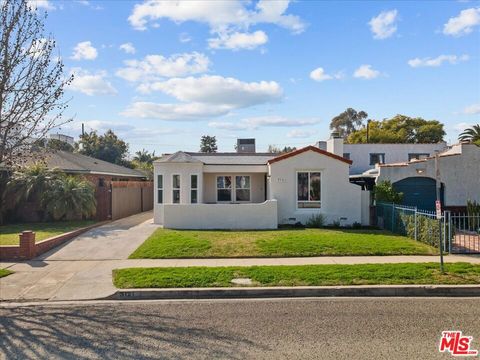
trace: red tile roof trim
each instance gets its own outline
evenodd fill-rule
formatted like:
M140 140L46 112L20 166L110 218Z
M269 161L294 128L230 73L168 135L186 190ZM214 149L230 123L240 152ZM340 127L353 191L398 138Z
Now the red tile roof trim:
M322 155L324 155L349 164L352 164L352 161L344 158L340 156L334 154L318 148L314 146L311 145L285 154L280 155L268 161L268 164L270 164L287 159L308 151L312 151Z

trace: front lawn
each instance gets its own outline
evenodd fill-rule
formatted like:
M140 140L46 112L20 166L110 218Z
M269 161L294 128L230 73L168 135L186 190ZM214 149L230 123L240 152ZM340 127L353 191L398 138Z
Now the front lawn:
M4 269L0 269L0 278L4 277L13 273L14 272Z
M429 255L437 254L437 249L425 244L381 230L321 229L286 229L263 231L197 231L158 229L137 249L131 254L129 258L208 258L247 257L278 257L317 256L328 255L332 256L349 255Z
M247 278L252 280L252 286L329 286L352 285L381 285L404 284L480 284L480 265L474 265L467 263L453 263L445 264L445 273L441 275L438 263L403 263L401 264L377 264L276 266L228 267L138 268L117 269L113 271L113 281L115 286L119 288L182 288L205 287L230 287L239 286L231 283L232 279Z
M36 242L58 235L75 230L76 229L91 225L96 222L92 220L86 221L70 221L60 222L38 223L28 223L16 224L0 226L0 245L19 245L19 233L26 230L33 230L36 234Z

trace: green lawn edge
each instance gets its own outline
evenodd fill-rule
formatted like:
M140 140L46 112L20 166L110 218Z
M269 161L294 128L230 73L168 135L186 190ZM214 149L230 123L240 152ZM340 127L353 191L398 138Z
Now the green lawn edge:
M451 263L445 264L445 273L441 275L438 263L396 263L394 264L312 265L286 266L212 267L181 267L149 268L134 268L116 269L112 271L114 285L118 288L128 289L135 288L191 288L214 287L236 287L231 281L237 278L248 278L252 280L252 286L330 286L353 285L395 285L418 284L424 285L449 284L480 284L480 265L475 265L468 263Z
M81 220L77 221L44 222L34 223L26 223L3 225L0 226L0 245L19 245L19 233L25 230L31 230L35 232L36 238L36 242L38 242L54 236L60 235L67 232L93 225L97 222L94 220Z
M438 255L438 249L429 245L398 235L383 230L319 229L301 229L253 231L185 230L158 229L128 257L132 259L148 259L210 258L280 257L342 256L372 256L395 255Z
M12 271L5 269L0 269L0 278L7 276L13 273Z

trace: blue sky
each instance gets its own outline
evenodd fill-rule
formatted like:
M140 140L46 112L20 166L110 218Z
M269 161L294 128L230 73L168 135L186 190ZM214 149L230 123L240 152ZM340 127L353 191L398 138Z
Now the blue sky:
M48 11L47 29L56 38L59 52L69 72L73 72L76 78L66 95L72 98L67 114L75 120L58 131L78 136L81 124L101 132L111 128L129 143L131 152L144 148L160 154L177 150L197 151L201 134L216 135L221 151L232 151L236 137L256 137L258 150L265 150L269 144L303 146L328 138L330 119L349 107L366 111L373 120L391 117L398 113L443 121L449 142L455 142L460 128L479 122L480 112L480 1L329 2L301 1L240 1L180 2L166 1L55 1L37 0L37 7Z

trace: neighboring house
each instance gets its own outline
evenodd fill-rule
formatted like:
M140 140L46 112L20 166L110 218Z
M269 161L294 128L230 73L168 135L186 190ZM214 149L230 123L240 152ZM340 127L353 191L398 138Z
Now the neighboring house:
M473 144L463 144L454 145L449 149L439 154L439 167L441 186L441 199L445 208L458 211L465 211L467 200L472 200L480 202L480 147ZM378 165L374 171L370 171L370 175L375 176L376 182L387 180L391 181L395 189L403 193L403 204L411 206L416 206L420 209L434 210L436 197L435 157L428 158L416 161Z
M81 154L64 151L53 151L45 154L43 160L49 169L57 168L63 170L65 173L75 175L80 174L84 176L98 187L107 186L113 181L137 181L146 179L146 175L140 171L111 163L105 161ZM32 158L31 162L35 161Z
M348 144L343 144L342 156L352 161L350 168L350 175L359 175L370 169L374 169L376 164L383 164L403 162L408 162L414 160L427 158L435 154L436 151L443 151L448 148L446 142L431 144L386 144L370 143ZM326 141L319 141L315 146L328 151Z
M95 195L97 204L96 219L99 220L116 219L143 211L152 209L153 204L152 181L146 181L147 176L140 171L111 163L82 154L63 151L52 151L44 154L40 158L46 165L50 169L57 168L70 175L81 175L91 182L95 187ZM37 213L37 207L30 204L22 210L22 215L26 221L34 221L39 220ZM34 163L37 159L33 156L29 163Z
M272 229L281 224L305 223L313 214L324 214L327 223L338 221L343 225L358 223L368 224L369 193L349 182L349 167L351 161L343 158L339 149L335 147L335 139L329 139L331 153L311 145L283 155L264 153L255 153L253 139L249 139L248 146L239 146L236 153L195 153L179 151L173 154L165 155L154 162L154 187L155 191L154 222L168 228L191 229Z

